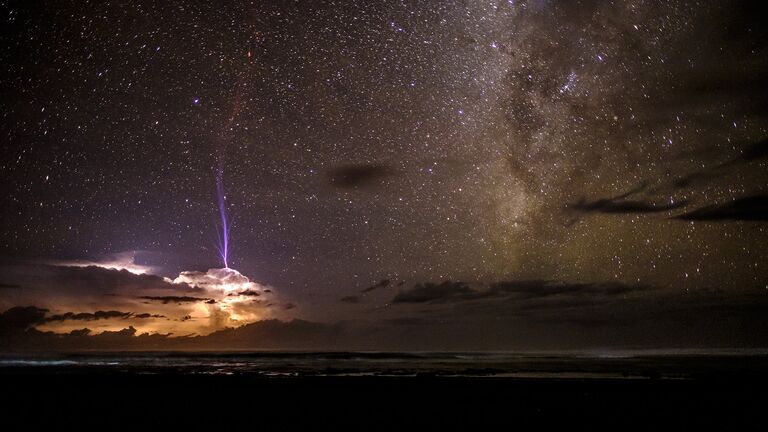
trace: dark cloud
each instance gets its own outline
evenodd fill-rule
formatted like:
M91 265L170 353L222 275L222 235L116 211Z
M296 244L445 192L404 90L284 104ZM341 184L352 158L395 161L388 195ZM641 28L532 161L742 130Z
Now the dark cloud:
M334 186L344 188L350 188L370 186L383 179L391 175L393 171L389 166L380 164L350 164L337 167L330 170L327 175L329 183Z
M675 217L677 219L692 221L768 221L768 195L756 195L737 199L728 203L711 205L697 209Z
M138 314L136 314L131 317L134 318L143 319L152 318L166 318L166 316L158 314L142 313Z
M412 289L399 292L392 300L393 303L424 303L443 302L474 298L478 294L465 283L447 280L437 284L429 282L415 285Z
M643 285L634 285L615 282L593 283L568 283L539 280L516 280L512 281L503 281L492 284L487 292L486 296L495 297L506 295L513 295L517 298L526 299L542 298L564 294L575 296L611 296L622 295L633 292L646 291L653 288Z
M121 291L135 292L152 289L167 289L178 290L191 288L185 284L173 284L159 276L147 274L137 274L124 270L108 269L94 266L82 267L73 267L53 266L55 280L58 289L65 288L96 290L104 292Z
M358 296L345 296L340 299L341 302L348 303L353 303L355 304L360 302L360 297Z
M88 297L108 295L117 295L134 296L142 292L155 292L182 293L201 292L202 290L192 287L185 283L173 283L159 276L147 274L137 274L124 270L111 269L95 266L77 266L37 264L5 268L6 273L24 274L23 279L11 280L6 280L6 284L16 284L23 285L24 289L19 291L40 293L44 292L46 297L55 298L71 296L79 296Z
M162 302L163 304L174 303L184 303L205 302L210 304L215 303L215 299L186 296L141 296L138 298L149 300Z
M163 315L145 313L135 314L131 312L125 312L113 310L108 311L98 311L91 313L79 313L67 312L63 314L59 314L50 316L45 319L48 322L52 322L70 320L90 321L106 319L126 319L135 318L139 319L156 318L164 318Z
M628 197L643 192L649 182L643 182L640 186L616 197L588 201L583 198L578 202L568 205L567 209L582 213L615 213L619 214L634 213L657 213L670 211L684 207L689 204L687 200L682 200L674 203L662 204L644 200L629 200ZM733 173L736 167L768 157L768 139L763 139L745 146L742 154L727 161L708 168L701 169L675 179L672 183L673 189L681 189L690 187L698 183L707 183ZM710 206L689 212L676 218L690 220L766 220L765 204L760 202L761 197L747 197L722 206Z
M469 301L481 299L490 299L507 298L519 301L533 300L559 296L568 297L588 297L592 298L617 296L640 291L647 291L653 288L647 286L626 284L616 282L596 283L571 283L542 280L512 280L493 283L485 290L472 289L466 283L446 281L439 284L430 283L418 284L412 289L400 292L393 299L392 303L437 303Z
M57 321L74 320L91 321L105 319L126 319L134 315L130 312L124 312L113 310L109 311L97 311L93 313L79 313L67 312L63 314L53 315L46 318L46 321L53 322Z
M290 310L295 308L296 307L295 304L291 303L286 303L283 305L283 309L286 310Z
M61 335L50 332L42 332L36 329L37 326L48 322L70 320L91 321L103 319L164 318L163 316L145 313L139 314L117 311L99 311L92 313L69 313L49 316L45 316L49 310L32 306L21 306L11 308L0 314L0 348L13 347L39 349L54 349L58 346L65 348L81 348L78 344L68 345L76 338L88 337L89 348L110 348L110 344L104 344L104 340L112 340L116 337L123 336L134 336L136 331L110 332L103 333L90 337L91 329L74 330L67 334ZM124 341L120 343L122 347Z
M16 289L21 287L20 285L16 284L10 284L0 283L0 290L5 289Z
M688 202L684 200L673 203L661 204L643 200L627 200L629 196L642 192L647 185L643 184L637 188L616 197L600 199L589 201L583 198L577 202L567 206L568 209L581 213L597 213L620 214L655 213L665 212L684 207Z
M379 288L384 288L390 285L390 280L388 279L382 279L382 280L375 284L360 291L362 293L367 293Z
M261 296L261 293L257 291L253 290L245 290L238 293L237 294L237 295L246 296L251 296L256 297ZM232 295L234 294L229 294Z
M137 330L133 326L115 331L105 331L96 336L108 338L108 337L119 336L134 336L137 334Z
M46 314L48 310L32 306L18 306L9 309L0 314L0 334L18 332L23 332L33 326L44 322Z

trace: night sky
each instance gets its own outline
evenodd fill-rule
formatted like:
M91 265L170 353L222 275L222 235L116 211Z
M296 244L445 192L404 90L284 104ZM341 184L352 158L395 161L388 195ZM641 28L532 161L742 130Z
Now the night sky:
M125 336L119 344L134 344L144 332L169 345L177 335L202 335L236 326L233 346L360 347L410 349L768 346L768 230L768 30L756 1L509 1L291 2L121 1L1 2L3 29L0 45L0 311L0 332L22 342L54 338L62 344L97 344L98 332ZM219 231L216 177L222 178L226 212L231 220L229 266L240 273L210 270L224 267L215 246ZM193 342L228 347L214 335Z

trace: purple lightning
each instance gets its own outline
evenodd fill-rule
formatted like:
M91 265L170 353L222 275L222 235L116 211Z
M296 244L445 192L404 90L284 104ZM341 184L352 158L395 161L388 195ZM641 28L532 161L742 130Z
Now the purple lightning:
M217 248L221 259L225 268L228 268L229 246L231 221L227 214L225 189L224 184L226 144L227 132L231 130L233 122L239 113L241 108L241 103L244 86L244 79L241 78L237 86L232 109L230 116L221 134L218 146L217 163L215 174L217 201L220 219L220 225L217 230Z
M221 232L217 231L218 237L218 241L217 248L225 268L228 268L229 236L231 226L226 211L225 197L223 179L223 165L222 163L216 174L216 186L218 206L221 226L220 225Z
M230 232L232 222L227 213L226 197L224 183L226 145L228 138L228 133L232 131L233 124L242 109L243 101L243 96L246 90L246 81L253 66L252 52L248 50L246 56L246 66L239 74L239 78L235 88L235 92L229 117L219 136L217 148L217 162L215 174L217 201L220 219L217 229L217 249L220 257L225 268L228 268ZM255 32L251 40L251 44L258 44L261 40L261 32ZM196 98L195 103L200 102Z

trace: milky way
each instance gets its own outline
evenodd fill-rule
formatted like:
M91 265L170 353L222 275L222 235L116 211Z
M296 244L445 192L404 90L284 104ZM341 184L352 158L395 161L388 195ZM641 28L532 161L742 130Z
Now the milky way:
M768 287L766 257L768 100L763 90L768 80L765 27L757 10L743 2L562 1L507 1L473 2L264 2L221 5L216 2L151 2L4 6L7 31L2 37L2 200L0 251L6 258L89 259L124 251L152 251L149 263L171 277L183 270L219 267L213 244L218 213L214 175L223 178L222 146L226 146L226 199L220 208L236 218L236 242L230 245L229 266L303 304L308 317L354 316L361 304L368 310L393 308L393 294L418 284L460 280L479 290L502 281L534 280L573 284L623 284L674 293L716 288L735 293ZM393 283L359 295L384 279Z

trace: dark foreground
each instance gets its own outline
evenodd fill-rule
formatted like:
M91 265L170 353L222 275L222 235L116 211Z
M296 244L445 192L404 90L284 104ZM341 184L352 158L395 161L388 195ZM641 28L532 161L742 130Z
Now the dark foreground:
M722 382L643 380L560 380L484 378L311 377L278 379L224 376L32 375L4 376L1 400L5 422L19 422L26 430L49 426L91 427L106 430L128 427L146 427L152 430L165 425L175 428L205 425L224 427L240 425L255 427L305 425L323 428L343 426L363 430L397 429L401 426L428 428L458 427L527 426L561 425L569 428L626 426L650 429L675 427L689 430L719 426L749 430L766 430L766 381Z
M560 426L572 430L601 428L697 430L719 428L730 430L767 430L766 409L768 381L760 360L734 359L705 362L722 366L686 376L660 374L617 376L613 373L590 377L514 377L483 373L456 375L421 373L353 376L349 373L302 374L290 376L249 373L222 374L175 372L171 369L138 369L60 366L46 367L19 365L0 367L0 405L4 424L20 424L19 430L38 430L45 427L111 430L137 429L156 430L206 426L220 430L232 427L244 427L248 430L282 430L295 426L307 426L306 430L334 430L340 428L356 430L439 430L443 429L488 430L499 426L524 427ZM684 370L685 361L674 361Z

